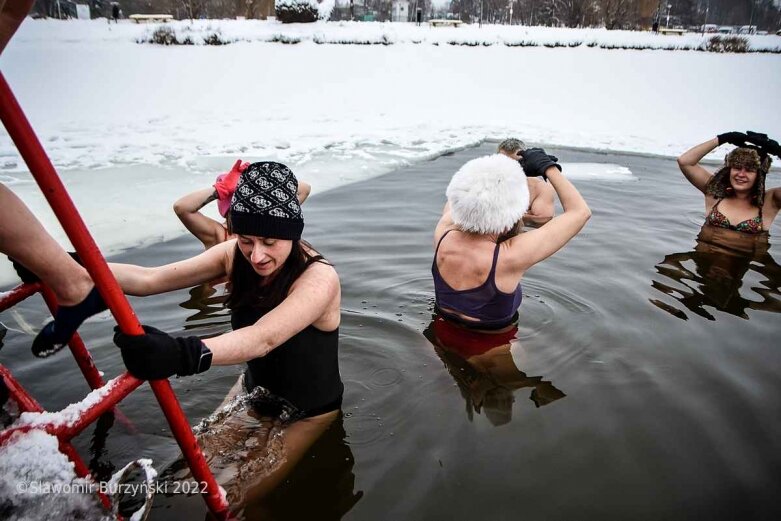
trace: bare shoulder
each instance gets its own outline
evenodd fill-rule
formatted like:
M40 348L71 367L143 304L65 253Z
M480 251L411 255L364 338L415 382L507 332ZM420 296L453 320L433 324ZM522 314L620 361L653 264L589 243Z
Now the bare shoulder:
M537 188L540 193L549 194L555 194L555 190L551 184L551 183L538 179L538 183Z
M527 180L527 184L530 190L535 190L539 187L540 183L544 183L545 182L540 179L535 177L527 177L526 180Z
M320 262L316 261L311 263L306 269L291 286L291 293L298 290L322 292L335 297L340 291L340 282L338 274L333 266L325 262Z
M237 240L235 237L226 241L220 243L207 250L209 252L213 252L217 255L219 255L224 266L226 274L231 275L235 255L237 250L236 246Z

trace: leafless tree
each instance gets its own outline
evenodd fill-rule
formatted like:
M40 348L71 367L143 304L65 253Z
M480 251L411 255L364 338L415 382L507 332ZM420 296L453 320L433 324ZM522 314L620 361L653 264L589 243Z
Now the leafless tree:
M599 0L599 4L600 12L604 25L608 29L612 29L621 28L626 25L633 22L637 15L637 2L634 0Z

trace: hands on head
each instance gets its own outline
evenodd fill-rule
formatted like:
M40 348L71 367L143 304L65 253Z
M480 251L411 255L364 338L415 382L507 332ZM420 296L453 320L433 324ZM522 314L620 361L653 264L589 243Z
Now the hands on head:
M233 166L230 171L225 173L218 177L214 187L218 195L218 200L223 201L229 201L235 190L241 174L246 170L249 165L249 162L244 162L240 159L238 159Z
M742 132L732 131L717 135L719 146L726 143L734 145L738 147L756 149L761 155L765 155L771 154L781 158L781 145L775 140L769 138L767 134L750 131Z
M527 177L542 177L547 180L546 170L551 167L555 167L562 171L561 167L558 163L558 158L552 155L547 154L542 148L536 147L527 149L521 153L521 158L519 161Z

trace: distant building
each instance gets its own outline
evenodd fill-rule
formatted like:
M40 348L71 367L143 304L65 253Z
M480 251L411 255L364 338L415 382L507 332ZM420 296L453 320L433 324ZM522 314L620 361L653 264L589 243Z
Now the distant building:
M392 4L391 21L394 22L405 22L409 20L409 1L405 0L393 0Z
M75 4L74 6L76 14L76 18L79 19L87 20L91 19L90 9L89 5L85 4Z

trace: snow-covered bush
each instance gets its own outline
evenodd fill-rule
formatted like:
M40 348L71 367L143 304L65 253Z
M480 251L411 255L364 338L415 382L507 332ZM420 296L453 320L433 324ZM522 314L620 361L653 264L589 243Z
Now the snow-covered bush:
M275 10L277 19L283 23L309 23L318 20L319 16L318 4L316 0L277 0Z
M224 45L232 42L224 41L220 31L219 30L210 33L203 37L203 43L206 45Z
M286 44L297 44L301 42L301 37L297 36L288 35L282 34L274 34L268 41L270 42Z
M746 38L739 36L730 36L722 37L717 35L712 37L707 43L707 50L713 52L721 52L744 53L749 50L748 40Z
M151 43L163 45L175 45L179 43L177 40L175 32L172 28L166 25L161 25L150 35L149 42Z

